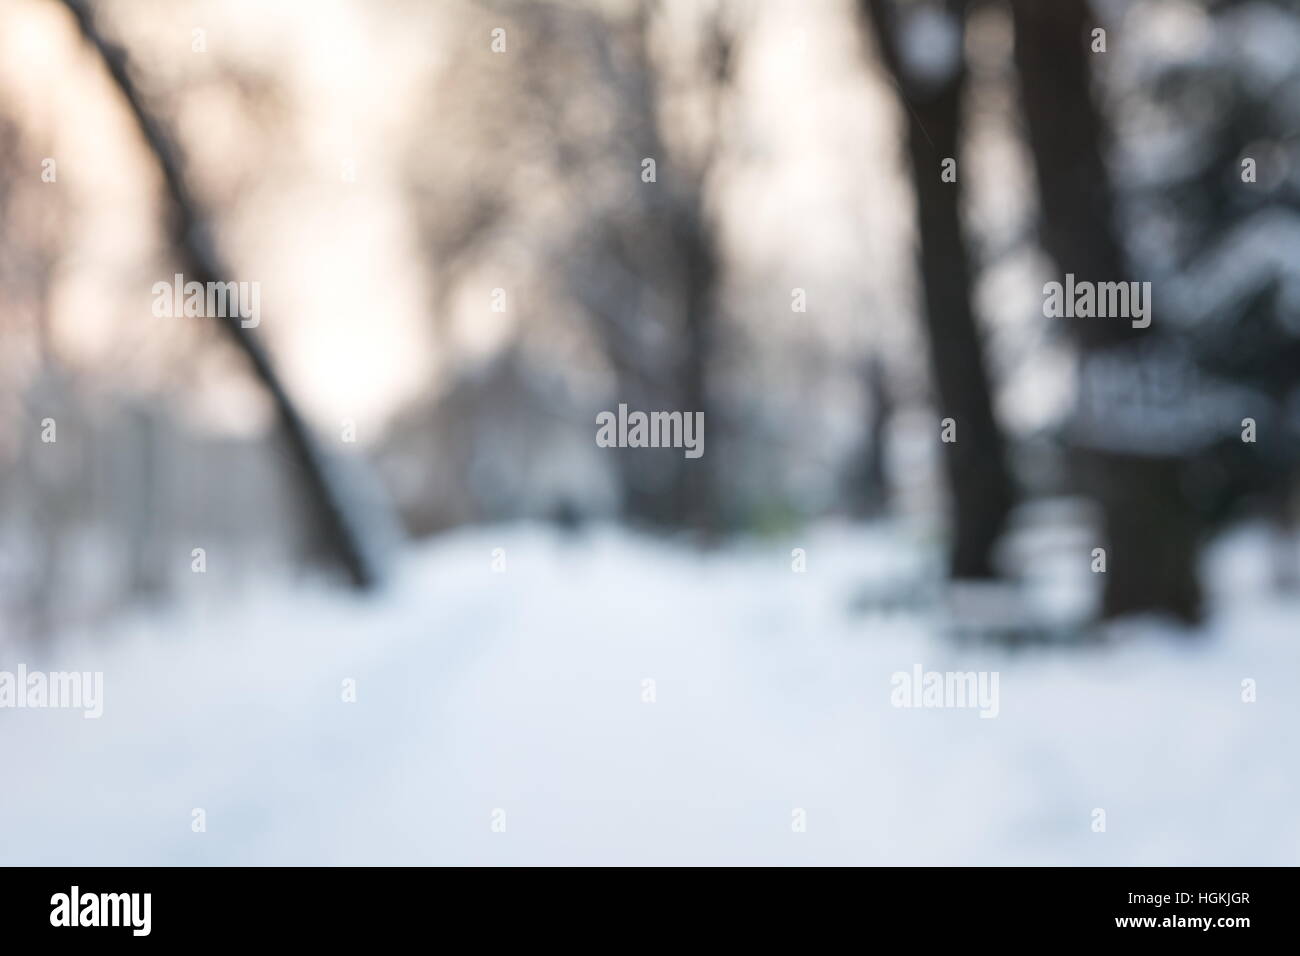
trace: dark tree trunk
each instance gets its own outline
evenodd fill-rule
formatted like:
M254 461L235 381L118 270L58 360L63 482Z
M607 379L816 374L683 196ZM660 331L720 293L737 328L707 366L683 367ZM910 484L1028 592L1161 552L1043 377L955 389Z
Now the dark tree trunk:
M360 518L347 507L346 497L326 455L283 386L266 351L235 314L223 318L222 323L273 400L293 456L300 467L327 548L346 571L353 585L363 589L377 583L376 556L366 551ZM230 271L220 258L184 176L177 148L163 127L149 111L133 79L126 51L106 38L99 30L89 6L82 0L63 0L86 40L95 48L132 114L147 147L160 167L168 193L171 232L188 279L204 284L230 280Z
M1108 561L1103 611L1108 617L1145 612L1167 612L1190 624L1199 619L1202 601L1195 567L1200 543L1199 523L1193 520L1184 482L1185 465L1181 460L1089 451L1079 453L1080 463L1091 488L1102 504L1106 524Z
M1028 135L1037 174L1042 215L1041 240L1062 275L1073 272L1077 281L1117 282L1131 279L1114 221L1114 196L1104 157L1105 129L1091 94L1091 56L1091 31L1097 24L1084 0L1011 0L1015 31L1015 54ZM1184 491L1183 462L1175 458L1076 449L1074 472L1084 478L1085 490L1100 503L1109 547L1103 612L1108 618L1134 612L1164 611L1190 622L1199 619L1201 598L1196 569L1200 525ZM1137 330L1121 318L1065 320L1080 348L1080 363L1086 363L1112 349L1128 349L1155 332L1155 327Z
M884 60L898 89L907 124L908 159L916 198L920 245L919 264L930 362L941 417L956 420L956 442L942 444L954 514L955 538L951 555L951 573L958 578L994 577L993 551L1014 500L1004 439L994 415L990 384L970 295L970 267L960 219L961 182L959 148L961 112L966 75L959 42L950 76L911 77L902 55L897 19L907 6L882 0L864 0L864 9L874 23ZM943 9L957 31L962 31L965 2L948 2ZM956 182L941 181L942 161L956 158L959 170Z
M893 412L893 401L888 385L883 364L878 356L873 355L863 363L859 372L863 393L868 405L868 418L864 436L846 471L844 493L848 506L848 512L853 518L864 519L877 517L885 512L888 502L888 483L885 460L887 431Z
M702 202L702 194L696 193L695 200L697 207L690 216L678 214L675 236L682 259L684 310L684 348L678 373L682 412L686 414L700 411L705 427L705 438L710 437L709 428L718 424L709 389L714 330L715 295L718 276L718 266L713 230L698 207ZM704 456L696 459L682 459L675 475L673 494L677 500L674 509L686 526L706 533L716 531L720 523L713 470L716 454L710 459L706 439Z

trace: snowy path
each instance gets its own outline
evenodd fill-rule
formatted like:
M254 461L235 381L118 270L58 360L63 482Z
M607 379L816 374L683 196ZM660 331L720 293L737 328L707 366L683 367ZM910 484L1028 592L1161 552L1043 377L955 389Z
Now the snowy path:
M885 541L833 530L807 539L808 573L790 573L789 545L753 546L703 558L608 531L566 542L538 529L485 529L445 538L411 557L391 595L367 605L332 595L272 588L233 607L170 613L121 626L111 640L62 644L52 659L23 661L31 668L105 671L104 715L91 721L70 710L0 710L0 864L370 863L935 863L1300 864L1300 799L1297 610L1243 598L1216 614L1212 639L1180 643L1155 633L1090 651L1005 651L954 646L933 638L923 619L848 614L853 589L891 559ZM927 669L1000 671L1000 715L982 720L975 710L905 710L890 706L890 675L920 663ZM1259 702L1241 702L1241 679L1258 680ZM207 832L191 832L191 809L206 810ZM489 570L495 547L506 548L507 572ZM1091 831L1093 808L1107 811L1106 833ZM356 680L357 703L340 700L345 678ZM807 832L791 829L794 810L806 810ZM654 679L655 703L642 702L644 678ZM505 832L492 831L496 809L505 810ZM0 669L16 667L11 645Z

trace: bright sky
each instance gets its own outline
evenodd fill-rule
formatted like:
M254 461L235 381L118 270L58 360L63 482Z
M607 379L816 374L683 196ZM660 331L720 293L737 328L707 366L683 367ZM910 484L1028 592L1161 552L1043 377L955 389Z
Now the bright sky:
M197 189L220 218L222 247L240 280L262 282L262 327L293 391L323 427L355 419L362 442L378 434L388 413L435 382L439 358L431 334L429 279L414 233L401 171L426 90L422 83L459 23L452 0L438 7L370 5L352 0L174 2L105 3L104 27L123 38L149 91L186 90L168 118L179 127ZM746 319L771 325L770 341L839 342L839 354L857 353L871 341L903 342L912 361L919 347L914 325L910 195L899 173L897 114L890 89L862 67L861 35L846 3L763 2L743 60L741 109L732 128L749 159L722 177L720 197L733 247L749 276L782 283L771 314ZM35 141L50 144L72 209L66 257L57 273L52 304L58 341L66 356L101 367L129 355L130 382L147 386L178 377L169 343L187 329L161 326L148 312L149 294L160 244L152 169L97 62L52 0L8 0L0 11L0 79ZM262 401L248 383L224 374L205 374L195 410L210 422L239 430L265 421ZM1026 367L1008 386L1010 419L1031 425L1062 369L1049 364ZM230 74L247 75L282 97L270 136L229 88ZM789 287L807 288L810 309L801 327L789 322ZM982 177L988 196L1009 189L1008 162L998 158L994 175ZM1033 267L983 293L996 310ZM459 325L484 323L468 295ZM986 146L991 157L1005 147L994 136ZM202 30L203 53L194 51L195 30ZM343 164L351 162L356 180L345 181Z

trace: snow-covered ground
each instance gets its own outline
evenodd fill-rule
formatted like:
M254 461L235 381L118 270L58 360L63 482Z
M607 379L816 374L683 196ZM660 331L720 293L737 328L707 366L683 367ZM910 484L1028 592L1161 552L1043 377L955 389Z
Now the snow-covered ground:
M0 669L104 671L104 712L97 721L72 710L0 709L0 864L518 863L1300 864L1297 604L1269 595L1256 541L1248 536L1215 553L1216 608L1205 636L1190 639L1140 625L1089 648L1004 649L951 643L919 611L852 611L863 582L906 575L916 556L886 532L826 528L798 541L741 545L704 555L608 529L568 538L542 528L490 528L444 537L408 556L388 593L362 602L336 592L270 583L236 601L217 594L56 644L46 655L0 644ZM999 672L999 716L984 720L976 709L904 709L891 706L891 676L921 663L926 670ZM806 549L807 572L791 572L791 547ZM1242 702L1242 680L1257 681L1258 701ZM193 832L194 809L205 811L206 832ZM355 681L356 703L344 702L344 680ZM505 571L492 570L495 549L504 548ZM1095 809L1105 810L1105 832L1094 832Z

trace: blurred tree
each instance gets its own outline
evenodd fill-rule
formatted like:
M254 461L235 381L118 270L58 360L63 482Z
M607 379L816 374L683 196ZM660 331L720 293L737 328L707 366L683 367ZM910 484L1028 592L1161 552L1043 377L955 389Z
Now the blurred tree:
M1202 533L1187 493L1186 460L1179 448L1154 441L1145 449L1110 439L1118 397L1099 392L1096 368L1119 359L1134 371L1141 367L1164 322L1163 316L1151 328L1137 329L1125 320L1066 319L1081 352L1080 405L1096 411L1086 439L1072 450L1084 488L1101 506L1109 548L1103 611L1106 617L1141 611L1164 611L1190 622L1199 618L1201 597L1195 566ZM1042 220L1040 240L1061 274L1072 273L1078 282L1126 282L1133 278L1115 226L1115 196L1104 155L1106 141L1101 115L1092 98L1092 30L1098 26L1085 0L1012 0L1015 63L1019 74L1026 127L1037 176Z
M467 286L482 287L481 269L508 266L515 297L529 317L509 332L526 346L511 359L522 368L542 354L573 333L547 314L584 317L583 334L608 371L611 387L601 401L644 411L704 412L709 450L726 424L710 381L719 349L718 292L722 269L717 226L709 209L710 181L725 143L719 124L733 69L735 32L730 3L689 12L706 24L705 39L687 56L671 43L656 43L666 14L661 4L638 1L615 5L542 2L510 8L505 28L528 53L492 55L477 41L505 18L473 9L477 29L435 82L437 110L427 125L458 148L420 149L410 171L424 241L436 262L436 314L444 325ZM680 449L612 449L604 456L617 476L624 516L633 522L664 529L715 529L723 522L715 451L687 460ZM484 429L499 429L507 412L497 405L496 414L477 413ZM474 363L463 361L452 377L475 376ZM669 116L668 99L690 107ZM705 118L692 126L682 121L683 114Z
M353 495L347 494L339 473L290 398L263 346L232 312L222 323L273 400L283 428L322 526L322 535L329 551L337 558L356 587L365 588L377 583L379 555L366 544L367 531ZM221 259L205 219L187 181L175 142L148 108L131 75L131 66L125 48L107 39L98 26L89 5L81 0L63 0L85 39L95 49L127 105L141 135L162 172L170 204L170 225L186 279L205 284L227 281L233 273Z
M960 216L961 190L960 160L961 120L966 71L963 49L965 1L901 3L890 0L862 0L863 14L874 26L882 57L896 87L907 127L908 164L916 198L920 274L931 369L941 417L956 419L958 440L942 445L954 516L954 538L950 560L951 574L958 578L987 578L995 575L993 553L1015 498L1006 458L1006 443L995 416L981 339L971 301L971 269ZM945 177L945 161L957 163Z
M848 513L859 519L878 517L886 511L888 503L888 479L885 466L887 429L895 409L895 400L890 391L884 363L879 354L873 353L859 364L858 371L866 404L867 426L858 446L851 455L845 471L843 494L846 500Z
M621 204L605 204L592 223L585 248L570 260L570 286L577 300L595 320L596 331L616 376L618 398L631 408L702 412L712 441L720 422L709 381L717 343L717 288L720 272L718 240L706 203L708 183L719 149L718 111L733 69L733 38L717 15L707 21L712 31L699 92L707 100L713 126L692 156L666 139L661 87L665 82L651 52L651 6L638 3L631 15L596 38L603 82L619 93L621 130L616 155L623 157L629 170L644 170L644 159L655 160L654 181L641 181L623 193ZM662 527L716 528L720 521L714 454L688 461L678 449L620 450L617 460L628 518ZM624 276L623 283L609 283L608 276Z
M1144 272L1153 275L1165 312L1179 327L1203 383L1234 398L1224 403L1207 444L1194 450L1189 482L1197 510L1211 529L1249 514L1267 514L1281 531L1294 530L1300 504L1296 484L1300 461L1300 177L1300 58L1300 8L1288 0L1202 0L1176 9L1185 42L1136 48L1113 83L1129 115L1141 115L1143 122L1129 124L1121 141L1120 213ZM1276 573L1279 584L1294 585L1297 573L1294 543L1281 536ZM1242 418L1256 423L1256 441L1242 441Z

